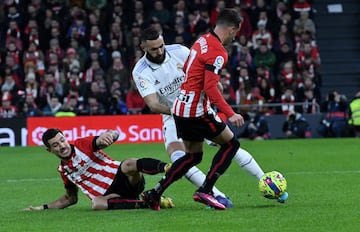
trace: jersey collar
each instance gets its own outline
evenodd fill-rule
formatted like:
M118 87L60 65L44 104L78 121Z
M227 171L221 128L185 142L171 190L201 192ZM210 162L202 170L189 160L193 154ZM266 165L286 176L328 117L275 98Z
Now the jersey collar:
M210 35L211 34L215 37L221 42L222 42L218 35L215 33L213 29L211 29L210 31Z

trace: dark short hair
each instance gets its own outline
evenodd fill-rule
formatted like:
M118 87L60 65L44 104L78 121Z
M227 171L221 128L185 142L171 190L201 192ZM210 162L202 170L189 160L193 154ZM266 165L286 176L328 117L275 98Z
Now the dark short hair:
M144 42L148 40L155 40L159 38L160 34L154 27L150 27L146 28L146 29L142 31L140 39L142 43L143 42Z
M224 8L219 14L216 23L216 25L235 26L238 27L242 19L238 11L232 8Z
M60 133L62 134L62 130L61 132L58 128L49 128L51 129L47 129L44 133L42 137L42 140L45 146L49 148L50 148L50 145L48 141L49 140L56 136L59 132Z

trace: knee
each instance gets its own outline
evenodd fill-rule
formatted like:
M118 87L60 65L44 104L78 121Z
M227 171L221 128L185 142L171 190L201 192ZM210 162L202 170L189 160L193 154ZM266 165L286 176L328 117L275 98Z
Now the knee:
M195 153L188 153L188 155L192 157L193 162L194 166L200 163L201 163L203 156L203 152L199 152Z
M134 174L132 173L137 172L137 159L127 159L121 162L121 171L125 174Z
M240 143L236 138L234 135L231 140L230 140L228 144L229 144L229 147L230 145L233 149L238 150L240 147Z
M96 197L93 199L92 200L92 209L95 210L104 210L108 209L107 201L103 199Z

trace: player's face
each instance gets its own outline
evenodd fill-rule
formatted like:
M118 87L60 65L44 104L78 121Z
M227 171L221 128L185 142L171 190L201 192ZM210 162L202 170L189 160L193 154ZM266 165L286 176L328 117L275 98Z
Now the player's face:
M154 63L161 64L165 59L165 46L164 41L162 36L159 36L159 38L155 40L150 40L146 41L143 45L143 49L146 53L146 57L152 62Z
M70 157L71 153L71 147L64 135L60 133L57 134L57 135L49 140L48 141L50 145L50 148L47 150L53 153L61 159L66 159Z

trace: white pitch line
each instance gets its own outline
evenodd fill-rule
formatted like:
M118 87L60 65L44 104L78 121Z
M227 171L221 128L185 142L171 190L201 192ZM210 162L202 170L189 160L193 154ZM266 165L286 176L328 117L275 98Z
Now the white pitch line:
M355 170L341 171L336 170L332 171L308 171L288 172L284 173L287 175L322 175L327 174L325 175L334 174L359 174L360 172L360 170ZM22 179L8 179L4 181L9 183L24 182L42 182L59 181L62 179L58 178L37 178L39 179L33 178L26 178ZM158 176L148 176L147 174L146 178L150 178L154 177L158 178ZM229 175L225 173L224 176L225 176Z
M290 172L286 172L286 175L290 174L291 175L314 175L319 174L317 175L330 174L355 174L360 173L360 170L356 170L340 171L335 170L333 171L308 171Z
M5 181L9 183L18 182L46 182L55 181L62 180L59 178L38 178L40 179L32 178L29 178L25 179L9 179Z

